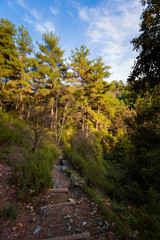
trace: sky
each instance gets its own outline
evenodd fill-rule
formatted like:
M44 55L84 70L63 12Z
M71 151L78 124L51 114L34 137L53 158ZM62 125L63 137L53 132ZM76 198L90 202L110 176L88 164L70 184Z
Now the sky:
M42 33L53 31L55 35L61 37L60 44L65 52L65 58L68 58L71 54L71 50L78 48L82 45L85 45L90 51L90 58L93 59L101 56L106 65L111 66L111 75L108 81L121 80L125 83L133 66L137 53L133 50L133 46L130 42L131 40L139 35L140 23L140 17L142 13L142 8L139 0L0 0L0 18L8 19L18 27L24 25L32 38L35 50L39 50L36 44L37 39L41 44L42 40Z

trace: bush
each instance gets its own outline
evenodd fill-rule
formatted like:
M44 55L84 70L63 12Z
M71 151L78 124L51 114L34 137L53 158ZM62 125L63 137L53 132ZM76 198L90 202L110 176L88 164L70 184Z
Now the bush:
M33 153L29 154L31 155L26 154L24 161L20 164L15 167L15 171L14 178L18 188L19 193L23 196L24 194L29 192L29 190L34 190L36 194L37 193L45 189L52 187L52 175L51 173L54 160L58 155L57 151L55 151L54 147L53 149L49 148L49 151L46 147L42 147L44 148L38 149Z
M83 157L79 155L76 149L72 148L73 149L69 148L65 148L63 151L64 155L68 158L70 163L74 170L75 170L81 174L82 177L83 174L83 170L86 163L86 162Z
M2 207L2 216L4 219L11 218L13 220L15 220L18 215L18 209L16 204L13 204L8 206Z
M10 115L10 114L4 112L0 112L0 141L1 145L10 145L15 143L18 144L23 144L23 136L25 133L25 127L24 123Z
M90 135L87 139L84 135L80 135L77 135L72 139L71 148L64 149L64 153L67 158L68 158L70 163L74 170L78 171L79 172L81 176L85 177L89 186L98 186L103 189L105 177L104 179L105 171L105 169L103 165L102 156L102 147L100 143L100 139L94 134Z

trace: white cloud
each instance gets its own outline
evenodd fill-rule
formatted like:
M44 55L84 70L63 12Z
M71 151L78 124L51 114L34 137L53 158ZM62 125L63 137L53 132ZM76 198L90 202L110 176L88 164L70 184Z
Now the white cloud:
M40 13L37 13L39 12L35 9L31 9L29 10L28 10L33 17L37 20L41 20L42 17L41 17Z
M42 23L36 23L35 26L36 30L42 33L49 31L47 32L49 32L53 31L54 33L54 24L50 21L46 21Z
M48 21L44 22L44 27L45 27L47 31L51 32L52 30L54 33L54 25L52 21Z
M8 0L9 1L7 1L9 6L12 7L13 7L13 3L12 2Z
M23 18L24 21L30 24L33 24L34 22L35 21L31 20L29 16L27 15L29 14L25 14L25 16Z
M50 6L50 11L53 15L57 15L59 12L61 4L61 0L56 1L58 0L52 0L52 6Z
M86 40L90 49L94 49L97 54L102 56L107 65L111 65L112 67L113 74L111 78L119 80L121 79L126 80L133 65L134 60L136 55L132 52L133 46L129 43L139 32L139 20L142 10L142 8L138 0L117 0L111 1L107 0L109 1L105 1L98 6L93 8L93 7L84 6L82 7L76 2L72 0L72 7L77 8L79 17L84 24L85 22L85 32Z
M16 3L22 7L25 8L27 7L26 2L25 4L24 0L16 0Z
M37 31L40 32L44 33L46 29L45 28L42 24L38 23L36 23L35 26Z
M87 7L82 7L84 8L79 8L79 15L82 20L89 21L89 18L88 11Z
M25 4L24 0L16 0L16 3L22 7L26 10L26 13L24 17L23 16L23 20L30 24L31 24L35 27L36 31L43 33L48 31L49 32L53 31L54 32L55 30L53 22L48 20L49 21L42 21L42 17L40 12L38 12L38 10L34 8L31 8Z
M50 5L50 10L53 15L54 15L58 14L58 10L54 8L51 6Z
M67 11L68 15L70 15L73 19L74 16L72 12L68 10Z
M38 12L38 10L33 8L29 8L25 2L23 1L25 0L16 0L16 3L26 10L27 12L37 20L41 20L42 17L41 16L40 12Z

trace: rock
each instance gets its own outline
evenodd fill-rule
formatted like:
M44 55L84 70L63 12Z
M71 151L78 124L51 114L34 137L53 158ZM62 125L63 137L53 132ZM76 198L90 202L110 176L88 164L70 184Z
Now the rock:
M132 238L135 239L136 239L138 235L136 230L135 233L132 234Z
M61 160L61 164L63 165L67 165L67 160Z
M82 233L83 231L81 229L77 228L75 229L76 233Z
M48 233L47 236L49 238L53 238L55 236L51 233Z
M69 188L70 190L78 186L78 183L77 183L73 181L71 181L69 185Z
M69 169L69 166L65 165L61 167L61 171L64 172L68 169Z
M64 215L64 219L67 219L72 217L70 215L66 215L65 217Z
M49 214L50 214L50 210L47 208L42 210L42 214L45 216Z
M103 227L102 229L99 225L99 227L97 227L98 232L101 233L103 232Z
M70 226L70 225L67 221L65 224L66 226Z
M100 235L98 240L103 240L101 236Z
M109 226L108 222L106 220L104 223L104 229L107 230L108 230Z
M31 217L30 219L30 223L35 222L36 221L35 217Z
M112 225L114 227L117 225L113 222Z
M30 190L30 194L32 194L36 192L34 190Z
M96 220L95 220L98 225L102 226L102 223L98 217Z
M33 235L38 233L41 229L41 227L39 226L37 226L33 233Z
M70 231L71 230L71 226L70 223L67 222L65 223L66 227L64 230L66 231Z
M82 224L84 226L88 223L84 221Z
M70 202L75 203L75 200L71 198L69 198L68 201Z

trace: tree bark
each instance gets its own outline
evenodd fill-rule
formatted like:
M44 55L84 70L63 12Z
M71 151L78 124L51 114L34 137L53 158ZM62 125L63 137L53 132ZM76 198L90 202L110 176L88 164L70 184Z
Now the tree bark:
M58 145L60 142L61 138L64 125L65 119L66 114L68 106L70 101L68 101L65 107L65 111L64 111L62 123L61 128L60 135L58 141Z
M30 104L28 109L27 116L27 120L29 120L30 114L31 105Z
M51 111L51 119L50 130L53 131L54 127L54 111L53 106L52 104Z
M86 132L86 136L87 138L89 134L88 129L89 131L88 124L88 112L86 115L86 121L87 119L86 125L86 129L85 134Z
M57 125L58 111L57 103L58 101L58 94L57 92L55 106L56 110L55 115L55 129L56 143L57 141Z
M16 104L16 111L18 109L19 105L19 99L17 99Z
M96 130L98 130L99 116L96 122ZM99 102L98 100L97 107L97 116L99 113Z
M82 110L82 133L84 133L85 127L85 121L84 110L84 106L82 102L81 112Z
M19 119L23 119L24 105L23 100L23 96L21 92L20 97L20 108L19 115Z

